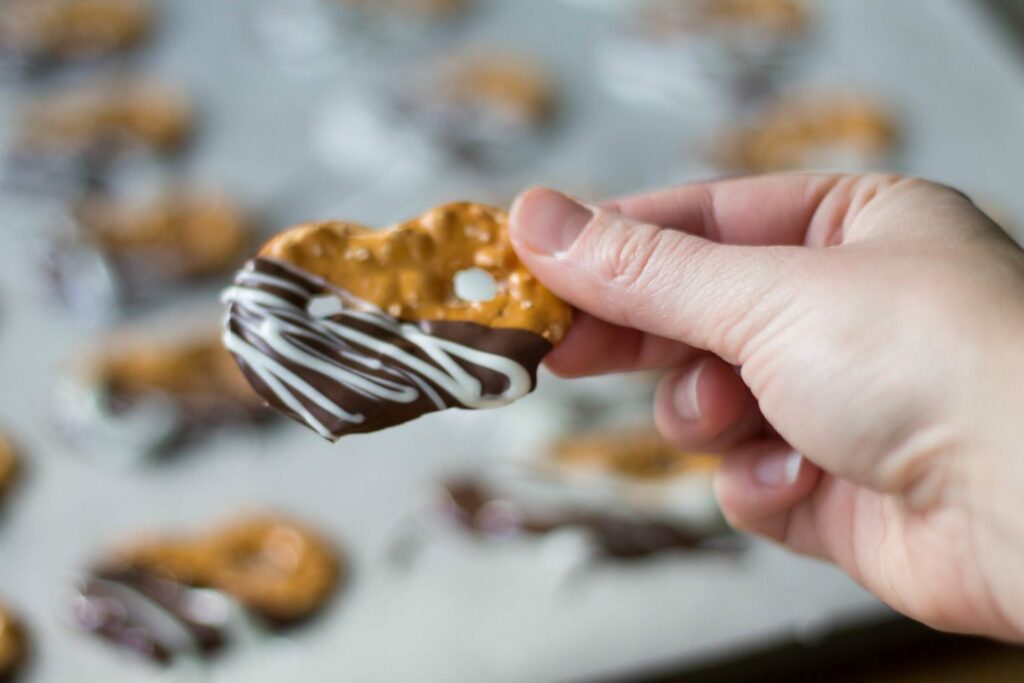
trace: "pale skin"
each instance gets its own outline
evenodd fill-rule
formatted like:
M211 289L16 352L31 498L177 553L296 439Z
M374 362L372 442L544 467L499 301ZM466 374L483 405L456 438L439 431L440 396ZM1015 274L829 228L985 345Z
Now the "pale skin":
M724 455L715 490L727 518L733 525L834 563L898 611L938 628L1024 642L1024 252L963 195L944 186L898 176L776 175L681 186L588 207L549 189L535 188L522 193L513 207L511 229L517 252L533 274L580 311L564 341L547 357L548 368L565 377L655 368L668 369L656 396L655 417L662 433L681 447L713 450Z

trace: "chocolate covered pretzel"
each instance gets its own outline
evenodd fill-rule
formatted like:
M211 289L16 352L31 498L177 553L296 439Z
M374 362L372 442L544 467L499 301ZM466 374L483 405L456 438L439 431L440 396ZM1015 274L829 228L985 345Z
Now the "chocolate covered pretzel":
M274 407L333 441L343 434L374 431L409 421L426 413L451 408L485 408L506 405L533 390L539 361L563 337L571 318L571 308L546 289L519 261L509 242L506 212L470 202L438 207L410 221L379 232L352 223L326 222L300 225L274 237L236 277L235 285L223 295L228 311L224 343L235 356L255 390ZM463 270L482 269L494 279L495 295L485 301L459 298L454 280Z
M6 437L0 433L0 503L11 489L18 477L20 470L20 461L13 443Z
M88 59L126 50L138 44L149 32L152 21L151 6L142 0L0 0L0 62L13 62L29 70L51 65Z
M484 537L503 538L520 535L541 536L569 528L583 530L600 556L620 560L640 559L667 552L702 548L711 536L674 520L639 516L612 509L588 509L570 506L535 505L528 500L507 493L481 479L465 478L450 482L444 488L443 512L467 531Z
M210 192L171 189L148 201L136 203L121 201L106 195L92 195L80 202L73 210L83 238L123 265L123 269L148 270L153 279L174 280L192 279L224 272L239 264L247 243L249 229L245 218L237 205L222 195Z
M837 166L845 170L862 170L879 165L896 144L897 126L891 114L881 105L870 98L845 95L827 96L797 96L772 105L748 122L723 137L717 157L722 164L732 170L751 173L822 168L833 171Z
M499 119L515 125L534 126L542 124L554 114L556 104L555 87L550 75L538 65L528 60L508 55L486 54L464 57L448 64L436 96L447 106L465 110L480 110L481 114Z
M0 603L0 683L5 683L12 681L24 662L27 652L27 639L23 628L19 620L4 605Z
M218 193L180 188L172 188L144 201L127 200L100 193L92 193L72 207L74 233L54 239L47 255L47 271L53 288L64 303L101 317L114 312L122 305L136 303L163 295L173 287L196 282L235 269L242 261L252 231L249 219L235 202Z
M616 559L633 559L690 549L729 549L728 531L713 495L711 478L719 462L718 456L682 451L668 444L651 425L570 434L551 443L540 457L460 476L443 483L426 508L417 511L417 522L393 547L397 561L409 561L422 546L439 519L482 538L500 540L525 537L542 537L568 529L581 530L598 556Z
M806 30L809 17L803 0L689 0L683 3L676 0L654 0L641 7L640 20L648 35L666 37L681 33L698 33L720 31L734 32L753 29L780 35L801 33Z
M60 420L67 431L86 442L99 440L105 451L118 444L133 449L132 458L163 453L219 427L233 425L252 425L266 420L269 414L259 397L253 392L231 357L223 348L217 336L203 334L169 340L156 338L154 333L144 333L131 339L110 339L103 347L85 355L68 372L58 392Z
M34 100L23 113L14 137L9 170L15 182L27 184L23 176L42 176L54 183L53 175L66 182L65 176L89 180L119 157L132 151L164 156L172 154L182 148L190 135L193 123L192 108L183 93L161 83L130 78L117 78L83 84L51 92Z
M540 135L556 114L558 103L556 83L551 75L541 64L519 55L493 52L463 54L443 61L433 71L399 97L399 105L433 142L460 160L479 165L505 165L537 150Z
M598 54L598 63L611 90L626 97L707 108L729 103L745 108L776 91L782 76L796 64L814 25L811 4L801 0L639 0L628 5L632 8L621 28Z
M604 430L567 436L557 440L552 444L547 455L547 463L563 470L604 474L640 481L662 481L690 474L707 474L713 472L719 462L718 456L696 452L684 451L672 445L652 427L632 427L615 430Z
M333 0L339 5L364 12L394 15L404 17L428 20L437 20L451 18L465 11L472 4L473 0Z
M259 515L241 519L194 537L168 536L148 539L117 549L92 569L79 587L72 609L78 626L129 650L166 664L184 656L201 657L212 655L236 637L248 618L268 627L282 627L306 619L324 606L342 577L342 565L336 552L324 538L303 524L282 517Z

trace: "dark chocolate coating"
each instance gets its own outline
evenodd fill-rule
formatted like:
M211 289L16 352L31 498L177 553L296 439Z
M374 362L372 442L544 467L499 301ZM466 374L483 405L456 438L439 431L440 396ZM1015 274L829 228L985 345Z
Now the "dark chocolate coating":
M0 683L11 683L19 678L25 669L31 654L31 643L23 624L13 616L4 611L4 607L0 605L0 650Z
M537 511L491 491L481 482L469 478L451 483L446 488L453 508L450 512L459 523L473 532L491 536L507 536L515 534L542 535L567 527L574 527L584 529L601 553L611 558L624 560L641 558L672 550L688 550L698 548L707 538L680 525L654 520L638 519L612 513L573 510ZM493 503L502 503L503 514L499 517L486 513Z
M73 616L82 629L95 633L121 647L165 665L181 655L190 654L207 656L219 650L227 641L226 624L199 614L195 599L195 589L165 576L137 569L120 568L98 570L90 575L81 587L74 607ZM181 638L182 633L186 635L185 642Z
M265 356L282 366L346 412L363 416L357 423L337 417L296 388L288 392L328 430L332 440L346 434L371 432L408 422L425 414L448 408L470 408L432 379L403 363L399 358L361 344L358 339L345 339L325 332L305 309L311 299L324 294L335 294L343 300L346 293L330 290L328 285L293 268L268 259L256 258L238 275L235 288L274 296L286 304L284 309L274 308L268 313L243 306L236 300L228 305L227 331ZM376 309L353 309L373 316L372 321L342 313L323 319L388 345L389 349L410 355L446 374L441 364L424 349L398 333L395 324L410 324L437 340L442 340L511 360L529 374L530 391L535 387L537 367L553 345L541 335L524 329L490 327L470 322L433 320L425 321L403 321L388 317ZM299 352L327 362L333 367L359 373L363 377L418 392L416 400L401 402L385 399L350 384L342 383L307 365L297 363L276 351L266 340L263 323L277 315L291 327L280 336ZM483 397L497 397L510 387L508 377L492 369L451 356L459 367L479 382ZM253 388L275 409L306 425L310 422L284 402L281 397L237 352L235 357ZM254 275L265 279L253 280Z

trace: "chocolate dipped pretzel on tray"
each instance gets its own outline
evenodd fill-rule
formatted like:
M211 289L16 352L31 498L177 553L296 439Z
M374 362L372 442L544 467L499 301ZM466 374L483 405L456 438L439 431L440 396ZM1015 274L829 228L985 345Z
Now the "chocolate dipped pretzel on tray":
M217 335L202 333L168 338L154 329L106 339L101 347L83 354L65 374L57 392L59 424L73 440L84 445L92 444L110 456L113 450L123 449L128 452L118 454L129 460L165 453L221 427L257 425L273 415L248 385L232 358L223 348Z
M442 483L425 508L418 511L416 528L395 545L396 557L402 560L418 550L441 521L444 528L456 527L482 539L539 538L567 530L580 531L589 543L592 557L625 560L640 559L674 551L700 549L732 550L736 548L714 498L711 479L719 461L718 456L679 450L660 437L652 426L592 431L568 435L553 442L539 458L456 477Z
M241 631L283 627L311 617L326 604L342 578L343 567L338 554L325 539L302 523L276 516L258 515L239 519L199 536L158 536L116 549L92 568L80 584L72 605L72 615L81 629L97 634L118 646L165 664L181 658L204 658L244 635Z
M746 173L758 173L786 170L828 169L855 171L882 166L898 142L898 125L892 114L880 103L868 97L857 95L820 93L813 95L802 94L772 103L743 124L723 134L715 160L726 169Z
M466 530L483 537L506 538L517 536L542 536L565 529L578 529L584 533L599 557L623 560L639 559L671 551L699 549L704 546L710 535L669 519L634 515L614 510L589 509L571 506L538 505L506 492L481 479L465 478L451 481L444 486L443 513Z
M721 459L716 455L679 449L659 434L653 425L638 425L603 428L566 435L553 441L543 453L531 463L536 470L561 489L565 497L598 509L613 508L621 512L664 521L687 530L697 539L719 534L724 528L723 519L713 492L712 479Z
M699 102L702 108L719 106L729 102L745 105L774 91L780 76L797 63L795 58L806 45L814 25L812 4L799 0L638 0L621 4L625 10L621 24L597 54L599 66L613 92L627 97L666 102Z
M124 199L103 193L91 193L72 206L71 234L62 234L51 240L46 256L48 283L62 303L87 317L102 318L117 312L124 306L162 297L176 287L201 282L207 278L234 270L242 261L252 233L251 221L234 201L218 192L179 187L171 187L143 200Z
M75 206L75 215L81 228L83 238L119 261L139 262L135 268L155 270L165 279L182 280L222 273L239 264L248 239L248 227L244 216L235 203L215 192L171 188L149 201L136 203L123 202L105 195L91 195Z
M182 150L193 129L193 110L186 96L177 89L159 82L127 76L87 82L50 91L34 99L22 113L15 131L8 161L7 180L11 185L53 191L51 186L70 183L95 184L99 176L115 161L131 153L165 157Z
M571 308L548 291L519 261L510 244L505 211L471 202L438 207L412 220L377 233L357 224L334 221L295 226L272 239L240 273L224 297L228 310L224 341L258 393L274 407L332 440L349 433L376 431L446 408L485 408L506 405L533 390L539 362L563 336L571 320ZM484 301L459 298L455 281L460 273L477 268L493 278L495 294Z
M667 35L722 31L735 31L754 29L781 34L799 34L805 31L809 20L807 3L802 0L690 0L686 2L675 0L648 0L639 7L640 19L649 33Z
M513 53L479 51L456 55L440 61L398 97L399 108L426 136L431 143L458 160L474 165L504 167L539 151L540 136L556 118L559 106L558 87L551 73L541 64L532 59Z
M449 19L464 12L473 4L473 0L332 0L339 6L368 13L373 13L423 19Z
M28 644L25 632L20 622L9 609L0 602L0 683L8 683L14 680L26 659Z
M584 474L613 476L635 481L665 481L694 474L709 474L717 468L719 457L709 454L684 451L672 445L652 427L632 427L588 432L560 438L550 446L544 465L566 474Z
M130 78L119 78L83 84L64 90L57 90L34 101L25 114L16 144L25 153L76 153L97 148L134 145L146 147L158 152L174 151L183 144L191 128L192 112L184 96L179 92L161 83Z
M152 7L143 0L0 0L0 67L13 66L29 71L53 65L84 60L126 50L135 46L145 38L151 27Z
M0 433L0 503L1 505L6 495L13 487L21 470L20 461L13 443L4 434Z

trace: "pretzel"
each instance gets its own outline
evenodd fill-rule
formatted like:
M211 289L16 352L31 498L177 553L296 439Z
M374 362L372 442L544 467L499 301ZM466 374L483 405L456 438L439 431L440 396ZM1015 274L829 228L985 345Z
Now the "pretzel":
M260 404L228 354L224 352L216 336L202 336L172 343L156 341L115 343L88 361L85 372L92 383L100 385L111 401L118 404L130 404L154 393L170 398L178 403L182 410L202 410L204 406L216 402L224 402L249 411L257 411Z
M20 623L4 605L0 603L0 679L5 681L14 674L24 660L27 650L27 643L24 630Z
M227 643L245 638L254 620L272 627L283 627L308 617L325 604L341 575L340 561L326 541L303 525L280 517L249 516L200 535L151 537L118 548L86 575L72 604L73 615L80 627L158 662L167 663L181 656L192 658L214 654Z
M163 329L159 325L153 329L130 331L104 338L102 346L86 351L73 360L58 386L56 409L59 422L64 432L72 438L110 457L124 456L131 461L168 456L222 428L244 429L262 424L273 415L248 383L231 356L222 346L218 335L204 330L198 334L157 336Z
M155 539L127 547L116 553L115 561L106 569L131 569L167 577L183 584L220 590L273 623L286 623L301 620L321 607L338 582L341 569L334 552L324 539L302 524L277 517L255 516L236 521L199 537Z
M235 285L223 295L229 312L224 340L257 392L276 408L333 440L346 433L373 431L411 420L425 413L452 407L479 408L502 406L532 391L538 362L565 333L571 319L571 308L546 289L518 260L509 241L506 212L474 203L456 203L433 209L416 218L378 233L352 223L326 222L299 225L273 238L236 277ZM474 267L491 275L497 293L487 301L461 299L456 292L457 275ZM327 296L334 305L327 313L316 313L310 306Z
M726 30L750 27L782 35L793 35L803 33L807 28L809 18L805 3L798 0L695 0L683 3L673 0L663 0L649 3L642 11L640 19L647 33L654 36L672 36L681 30L688 32L704 32L717 29Z
M151 6L141 0L5 0L0 16L0 48L24 59L60 62L89 58L125 50L138 44L148 33L152 20Z
M718 459L715 455L683 451L671 445L652 428L641 427L628 429L593 432L562 438L552 445L549 455L552 462L560 466L579 469L588 469L637 480L663 480L695 473L708 472L717 467Z
M20 464L17 454L13 445L7 438L0 434L0 500L10 488L11 488L18 476L20 469Z
M128 78L89 83L46 95L35 101L28 109L22 119L21 129L15 143L17 150L24 155L48 155L105 154L139 148L162 154L172 153L184 145L192 129L192 111L183 94L162 84Z
M495 116L514 124L528 126L539 125L551 118L556 108L555 85L546 71L533 62L512 56L499 54L481 54L466 56L447 64L438 90L443 106L483 109Z
M430 19L450 18L464 12L471 4L473 0L334 0L342 5L365 12L374 12L389 13L404 17Z
M623 513L612 506L590 509L569 504L552 506L538 505L527 498L504 492L481 477L455 480L444 486L444 513L467 530L477 534L503 540L523 534L544 535L570 528L584 531L602 556L622 560L638 559L672 551L700 549L705 539L715 534L678 520Z
M232 595L273 620L287 622L297 620L314 612L323 604L337 582L339 570L335 556L327 544L310 530L297 524L271 518L254 518L228 527L213 535L204 545L212 555L208 577L210 585Z
M125 268L146 272L146 278L180 280L213 275L238 266L246 246L249 229L243 214L233 202L218 194L186 190L170 190L146 202L125 202L103 194L90 194L75 207L74 214L84 238Z
M829 97L819 96L814 98L802 97L780 103L764 112L754 121L725 136L719 155L722 163L731 169L753 173L806 168L813 165L823 157L826 164L830 153L837 151L844 157L851 153L859 159L883 157L894 145L897 137L895 124L891 116L881 105L867 98L846 96Z

